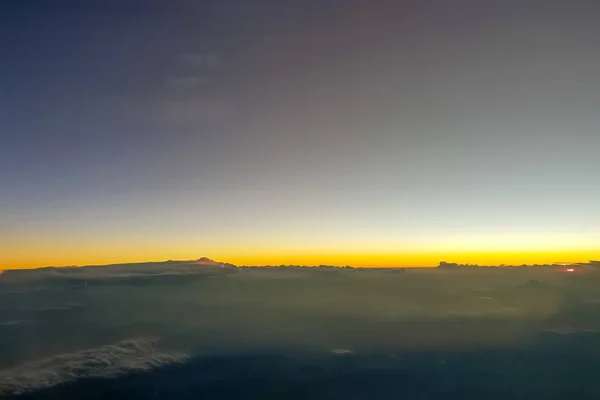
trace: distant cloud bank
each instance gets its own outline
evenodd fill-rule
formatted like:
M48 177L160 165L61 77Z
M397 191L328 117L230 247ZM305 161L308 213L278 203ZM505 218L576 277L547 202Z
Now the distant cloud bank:
M84 282L89 280L110 279L129 279L145 277L152 277L182 275L203 275L223 272L236 267L232 264L212 260L205 257L195 260L155 262L116 264L102 266L62 267L47 267L34 269L12 270L5 271L0 277L0 283L46 280L47 281L68 279L74 282Z

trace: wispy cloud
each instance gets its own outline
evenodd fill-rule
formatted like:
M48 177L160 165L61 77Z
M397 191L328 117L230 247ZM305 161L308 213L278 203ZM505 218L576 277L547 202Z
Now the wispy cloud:
M0 395L15 394L23 393L51 387L82 378L110 378L125 375L132 372L150 370L164 365L184 362L188 358L187 354L172 352L161 352L158 348L158 338L142 338L123 341L115 344L68 354L60 355L24 364L8 370L0 371Z
M180 55L178 60L181 65L185 67L198 68L217 68L222 65L223 59L222 55L218 53L185 53Z
M196 76L191 75L187 76L168 76L165 80L165 86L169 89L180 91L187 90L196 89L203 86L208 84L211 82L211 78L204 76Z
M165 77L163 84L165 90L162 97L156 104L157 108L156 113L161 122L165 122L171 127L195 128L204 123L217 123L227 121L232 114L233 103L228 101L219 89L220 80L216 72L221 66L223 62L222 56L217 53L185 53L178 56L176 60L176 68Z

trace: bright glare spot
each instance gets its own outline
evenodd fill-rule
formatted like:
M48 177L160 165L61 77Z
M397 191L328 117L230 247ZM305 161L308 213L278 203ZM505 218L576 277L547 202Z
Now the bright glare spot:
M576 270L573 268L569 268L565 270L568 272L573 272Z

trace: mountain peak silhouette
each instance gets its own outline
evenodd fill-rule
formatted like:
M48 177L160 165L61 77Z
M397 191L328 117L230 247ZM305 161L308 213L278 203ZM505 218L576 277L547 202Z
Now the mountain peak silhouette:
M215 261L207 257L202 257L198 259L197 258L196 263L202 264L213 265L218 265L222 264L222 263Z

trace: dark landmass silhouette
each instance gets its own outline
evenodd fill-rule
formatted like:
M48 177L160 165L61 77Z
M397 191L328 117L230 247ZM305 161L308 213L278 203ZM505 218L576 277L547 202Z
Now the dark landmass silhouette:
M20 269L0 270L0 281L9 281L17 279L28 279L53 276L58 277L62 276L97 277L111 275L173 273L199 273L208 272L210 268L235 269L246 269L267 268L272 270L295 269L308 269L324 271L338 271L342 270L356 272L377 271L404 272L414 269L432 269L428 267L362 267L327 265L322 264L313 266L307 265L246 265L238 266L227 262L217 261L207 257L202 257L195 260L176 260L98 265L76 266L56 266L27 269ZM460 270L478 268L556 268L563 269L569 267L590 270L600 270L600 261L592 261L585 263L563 263L523 265L492 265L462 264L451 262L441 261L435 269L446 270Z
M233 264L215 261L208 258L204 257L197 260L172 260L156 262L146 262L100 265L56 267L45 267L29 269L5 270L0 276L0 282L24 279L72 277L87 278L116 277L121 277L132 276L136 274L142 275L161 274L196 274L209 273L215 269L228 269L237 268Z

